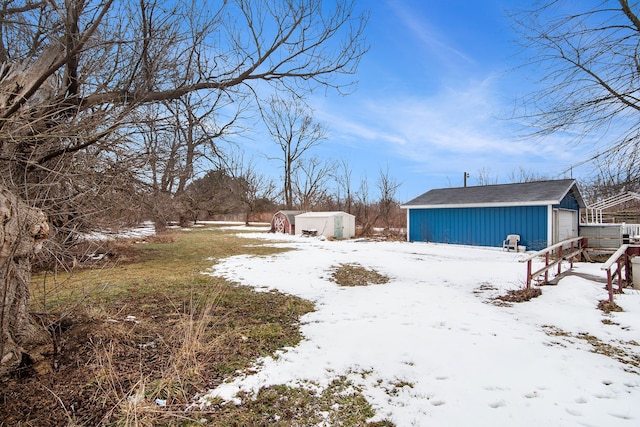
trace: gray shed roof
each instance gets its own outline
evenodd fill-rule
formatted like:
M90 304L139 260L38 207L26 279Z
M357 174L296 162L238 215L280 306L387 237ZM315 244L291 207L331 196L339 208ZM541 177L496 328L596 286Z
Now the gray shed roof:
M404 204L403 208L435 207L439 208L452 207L511 206L528 205L551 205L558 204L568 193L572 192L580 207L586 207L577 187L575 180L571 179L558 180L540 181L520 183L465 187L437 189L431 190Z
M281 210L275 213L276 216L279 213L285 216L287 216L286 217L290 224L295 224L295 216L299 214L303 213L303 211L293 210Z

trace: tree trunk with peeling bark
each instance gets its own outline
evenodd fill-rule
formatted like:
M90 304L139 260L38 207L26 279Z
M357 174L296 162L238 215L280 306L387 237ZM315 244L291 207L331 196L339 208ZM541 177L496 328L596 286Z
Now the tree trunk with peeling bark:
M31 273L31 258L38 249L41 241L48 237L49 227L42 211L30 207L4 188L0 188L0 283L2 287L0 291L0 330L1 334L0 347L0 377L16 369L27 360L37 360L38 356L32 353L33 349L49 339L47 332L31 318L29 306L30 298L29 288Z

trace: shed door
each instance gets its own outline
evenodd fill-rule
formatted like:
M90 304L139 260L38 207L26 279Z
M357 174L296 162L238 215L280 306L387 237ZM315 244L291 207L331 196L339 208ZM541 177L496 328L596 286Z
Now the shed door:
M558 209L556 212L555 230L554 235L555 239L554 243L573 237L578 237L578 212L573 210Z
M334 237L339 239L343 238L343 217L339 215L334 217Z

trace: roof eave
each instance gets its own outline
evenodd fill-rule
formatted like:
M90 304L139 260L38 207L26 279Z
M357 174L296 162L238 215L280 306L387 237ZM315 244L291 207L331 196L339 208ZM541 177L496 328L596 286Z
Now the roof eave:
M506 202L484 203L473 203L439 204L433 204L411 205L407 204L399 206L403 209L424 209L447 208L465 208L488 207L504 207L527 206L543 206L556 205L561 202L558 200L545 200L547 201L517 202Z
M569 188L563 197L563 198L573 189L575 189L574 194L574 196L580 208L586 208L586 205L583 199L576 182L574 181L573 185Z

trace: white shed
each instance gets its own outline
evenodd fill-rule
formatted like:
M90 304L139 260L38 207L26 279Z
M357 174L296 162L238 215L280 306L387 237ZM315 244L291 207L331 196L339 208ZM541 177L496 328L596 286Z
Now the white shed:
M355 216L341 211L336 211L332 212L309 212L295 216L296 228L296 233L302 233L311 230L315 230L318 235L322 235L326 237L341 238L350 238L355 237Z

